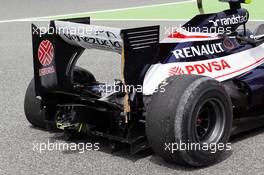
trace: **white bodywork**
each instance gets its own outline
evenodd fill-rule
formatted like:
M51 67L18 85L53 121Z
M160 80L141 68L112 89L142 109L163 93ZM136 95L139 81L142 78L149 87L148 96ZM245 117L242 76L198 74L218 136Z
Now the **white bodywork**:
M94 48L107 50L114 51L120 53L122 52L122 40L120 35L121 31L121 29L108 27L91 25L75 23L71 22L57 21L55 21L56 31L64 41L68 43L73 45L80 46L87 49Z

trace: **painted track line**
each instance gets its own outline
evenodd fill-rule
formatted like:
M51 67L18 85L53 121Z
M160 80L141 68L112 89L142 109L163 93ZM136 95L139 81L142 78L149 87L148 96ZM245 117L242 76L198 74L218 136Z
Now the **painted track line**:
M182 22L187 21L191 19L165 19L159 18L161 19L91 19L91 21L165 21L163 22L169 21L167 22L173 21L171 22L176 21L181 21L179 22L184 21ZM0 21L0 24L3 23L21 22L49 22L51 20L55 20L53 19L44 19L32 18L28 18L26 19L20 19L4 21ZM264 18L263 20L257 19L250 19L249 22L264 22Z

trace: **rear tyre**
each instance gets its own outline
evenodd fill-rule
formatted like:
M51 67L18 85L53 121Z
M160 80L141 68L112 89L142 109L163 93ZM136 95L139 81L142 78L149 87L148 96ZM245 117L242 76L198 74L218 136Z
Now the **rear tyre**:
M45 115L45 110L42 109L41 100L37 98L36 97L35 88L35 84L34 79L32 79L26 91L26 93L24 103L24 111L27 119L33 126L41 128L46 128Z
M213 146L216 145L222 145L226 146L230 136L232 124L232 114L231 101L223 86L218 82L210 78L193 75L181 75L168 78L160 84L159 91L153 94L152 100L147 108L146 125L146 133L150 146L156 154L168 161L180 164L186 165L196 166L196 167L209 165L219 160L223 152L223 148ZM211 149L204 149L203 145L209 145ZM230 144L227 149L230 149ZM194 146L195 144L198 148Z
M32 79L26 91L26 93L24 103L24 111L27 119L33 126L38 127L44 129L46 129L47 125L45 118L46 113L47 114L45 109L42 108L42 103L40 99L36 98L35 86L35 82L34 79ZM73 77L74 75L74 83L85 84L96 82L96 80L92 73L84 69L79 67L75 67L74 70ZM48 126L52 128L49 129L55 128L55 126Z

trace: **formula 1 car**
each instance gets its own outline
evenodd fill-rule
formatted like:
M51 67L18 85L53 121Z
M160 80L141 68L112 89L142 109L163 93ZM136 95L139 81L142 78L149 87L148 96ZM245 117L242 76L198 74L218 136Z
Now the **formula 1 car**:
M155 26L127 29L122 29L89 25L90 18L82 18L50 21L49 31L45 34L32 23L34 76L27 89L24 106L26 116L31 125L52 130L62 130L68 138L74 137L76 133L86 133L108 138L113 151L117 142L130 145L132 155L149 147L158 155L167 161L194 166L206 166L218 161L226 150L217 149L213 154L209 149L179 149L180 144L195 144L202 145L215 143L214 148L219 144L227 145L230 136L257 127L263 126L264 122L264 34L264 25L259 26L254 33L245 28L249 18L249 12L241 7L241 3L250 3L250 0L221 0L230 4L230 9L217 13L203 14L202 0L198 0L198 6L201 13L193 18L184 25L180 31L174 32L160 43L160 26ZM98 82L92 73L75 65L85 49L102 49L119 53L122 58L122 78L110 86L105 83ZM195 32L187 29L196 28Z

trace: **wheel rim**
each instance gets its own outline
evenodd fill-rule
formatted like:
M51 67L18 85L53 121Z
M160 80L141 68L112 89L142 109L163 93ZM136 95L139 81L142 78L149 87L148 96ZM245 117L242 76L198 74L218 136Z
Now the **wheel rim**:
M195 123L195 135L198 142L207 143L213 143L211 142L217 143L220 139L221 138L224 127L225 116L224 107L223 103L219 100L215 98L210 98L205 101L199 105L197 112Z

